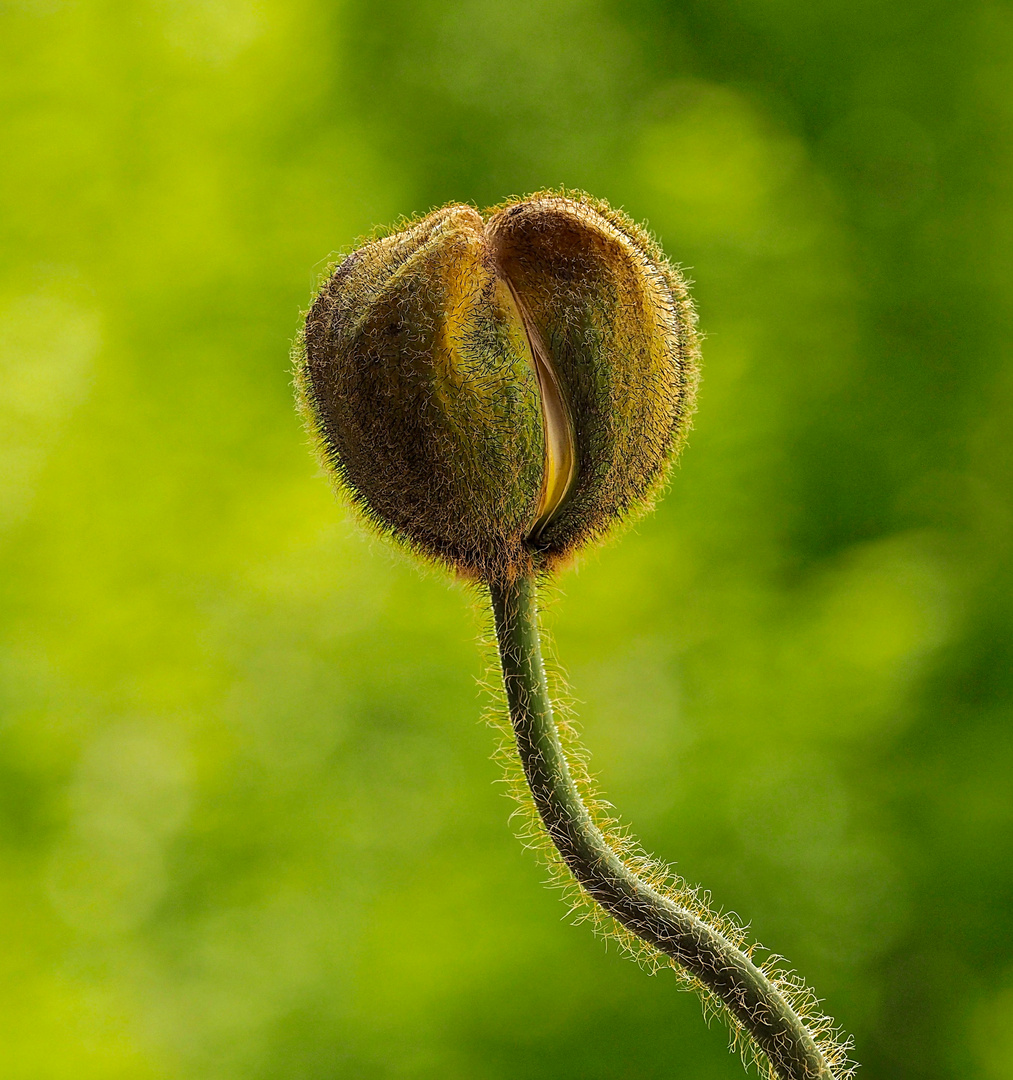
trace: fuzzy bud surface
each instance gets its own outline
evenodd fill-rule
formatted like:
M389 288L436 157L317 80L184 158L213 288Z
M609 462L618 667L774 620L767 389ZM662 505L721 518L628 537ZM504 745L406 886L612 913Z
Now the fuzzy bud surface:
M351 253L332 271L311 307L297 351L297 381L301 402L325 462L369 520L385 534L467 576L498 581L558 565L622 520L650 505L683 441L692 411L697 353L694 313L683 280L648 234L619 212L592 198L546 192L481 213L465 204L444 207Z

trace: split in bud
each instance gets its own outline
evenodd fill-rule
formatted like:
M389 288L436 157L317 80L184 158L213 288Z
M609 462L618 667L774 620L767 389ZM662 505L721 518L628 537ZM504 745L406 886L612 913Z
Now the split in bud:
M685 435L692 407L697 351L693 311L683 280L648 235L624 215L589 197L544 193L482 213L463 205L449 205L349 255L330 275L309 311L296 363L299 394L326 461L371 521L413 549L473 577L501 581L564 562L576 550L651 501Z

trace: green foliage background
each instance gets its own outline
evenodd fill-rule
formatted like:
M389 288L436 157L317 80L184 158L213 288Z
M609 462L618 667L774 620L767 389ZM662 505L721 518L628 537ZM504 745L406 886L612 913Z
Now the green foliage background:
M649 847L751 922L757 938L791 958L853 1033L866 1078L1013 1078L1013 436L1013 10L1007 0L516 0L8 0L0 6L0 916L0 1074L11 1080L732 1079L742 1068L665 973L651 979L570 922L533 858L512 837L480 691L482 618L468 593L390 553L347 518L316 469L293 411L287 353L320 268L368 229L454 198L484 205L546 185L581 186L648 221L672 257L690 268L707 338L698 422L671 491L655 516L566 576L550 619L602 786Z

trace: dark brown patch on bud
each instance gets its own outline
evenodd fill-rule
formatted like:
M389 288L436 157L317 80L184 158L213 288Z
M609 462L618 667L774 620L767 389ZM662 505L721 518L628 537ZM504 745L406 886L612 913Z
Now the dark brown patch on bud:
M697 350L694 314L683 281L651 238L631 221L602 202L547 194L504 207L490 219L486 229L498 272L509 281L553 365L573 425L576 460L575 478L565 501L535 541L544 559L554 564L651 501L687 430L695 391Z

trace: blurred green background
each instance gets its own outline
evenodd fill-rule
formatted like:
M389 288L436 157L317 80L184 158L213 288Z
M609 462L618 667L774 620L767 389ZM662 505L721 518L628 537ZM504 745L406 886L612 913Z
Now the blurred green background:
M549 616L602 787L645 842L802 970L855 1039L865 1078L1013 1078L1013 363L1013 7L998 0L557 0L8 0L0 5L0 1050L4 1080L733 1079L743 1069L668 972L652 979L576 925L513 835L483 714L481 617L469 593L393 554L350 521L317 471L292 407L287 352L320 269L372 227L453 199L485 205L550 184L585 188L646 221L693 278L707 340L697 425L670 492L654 516L568 574Z

